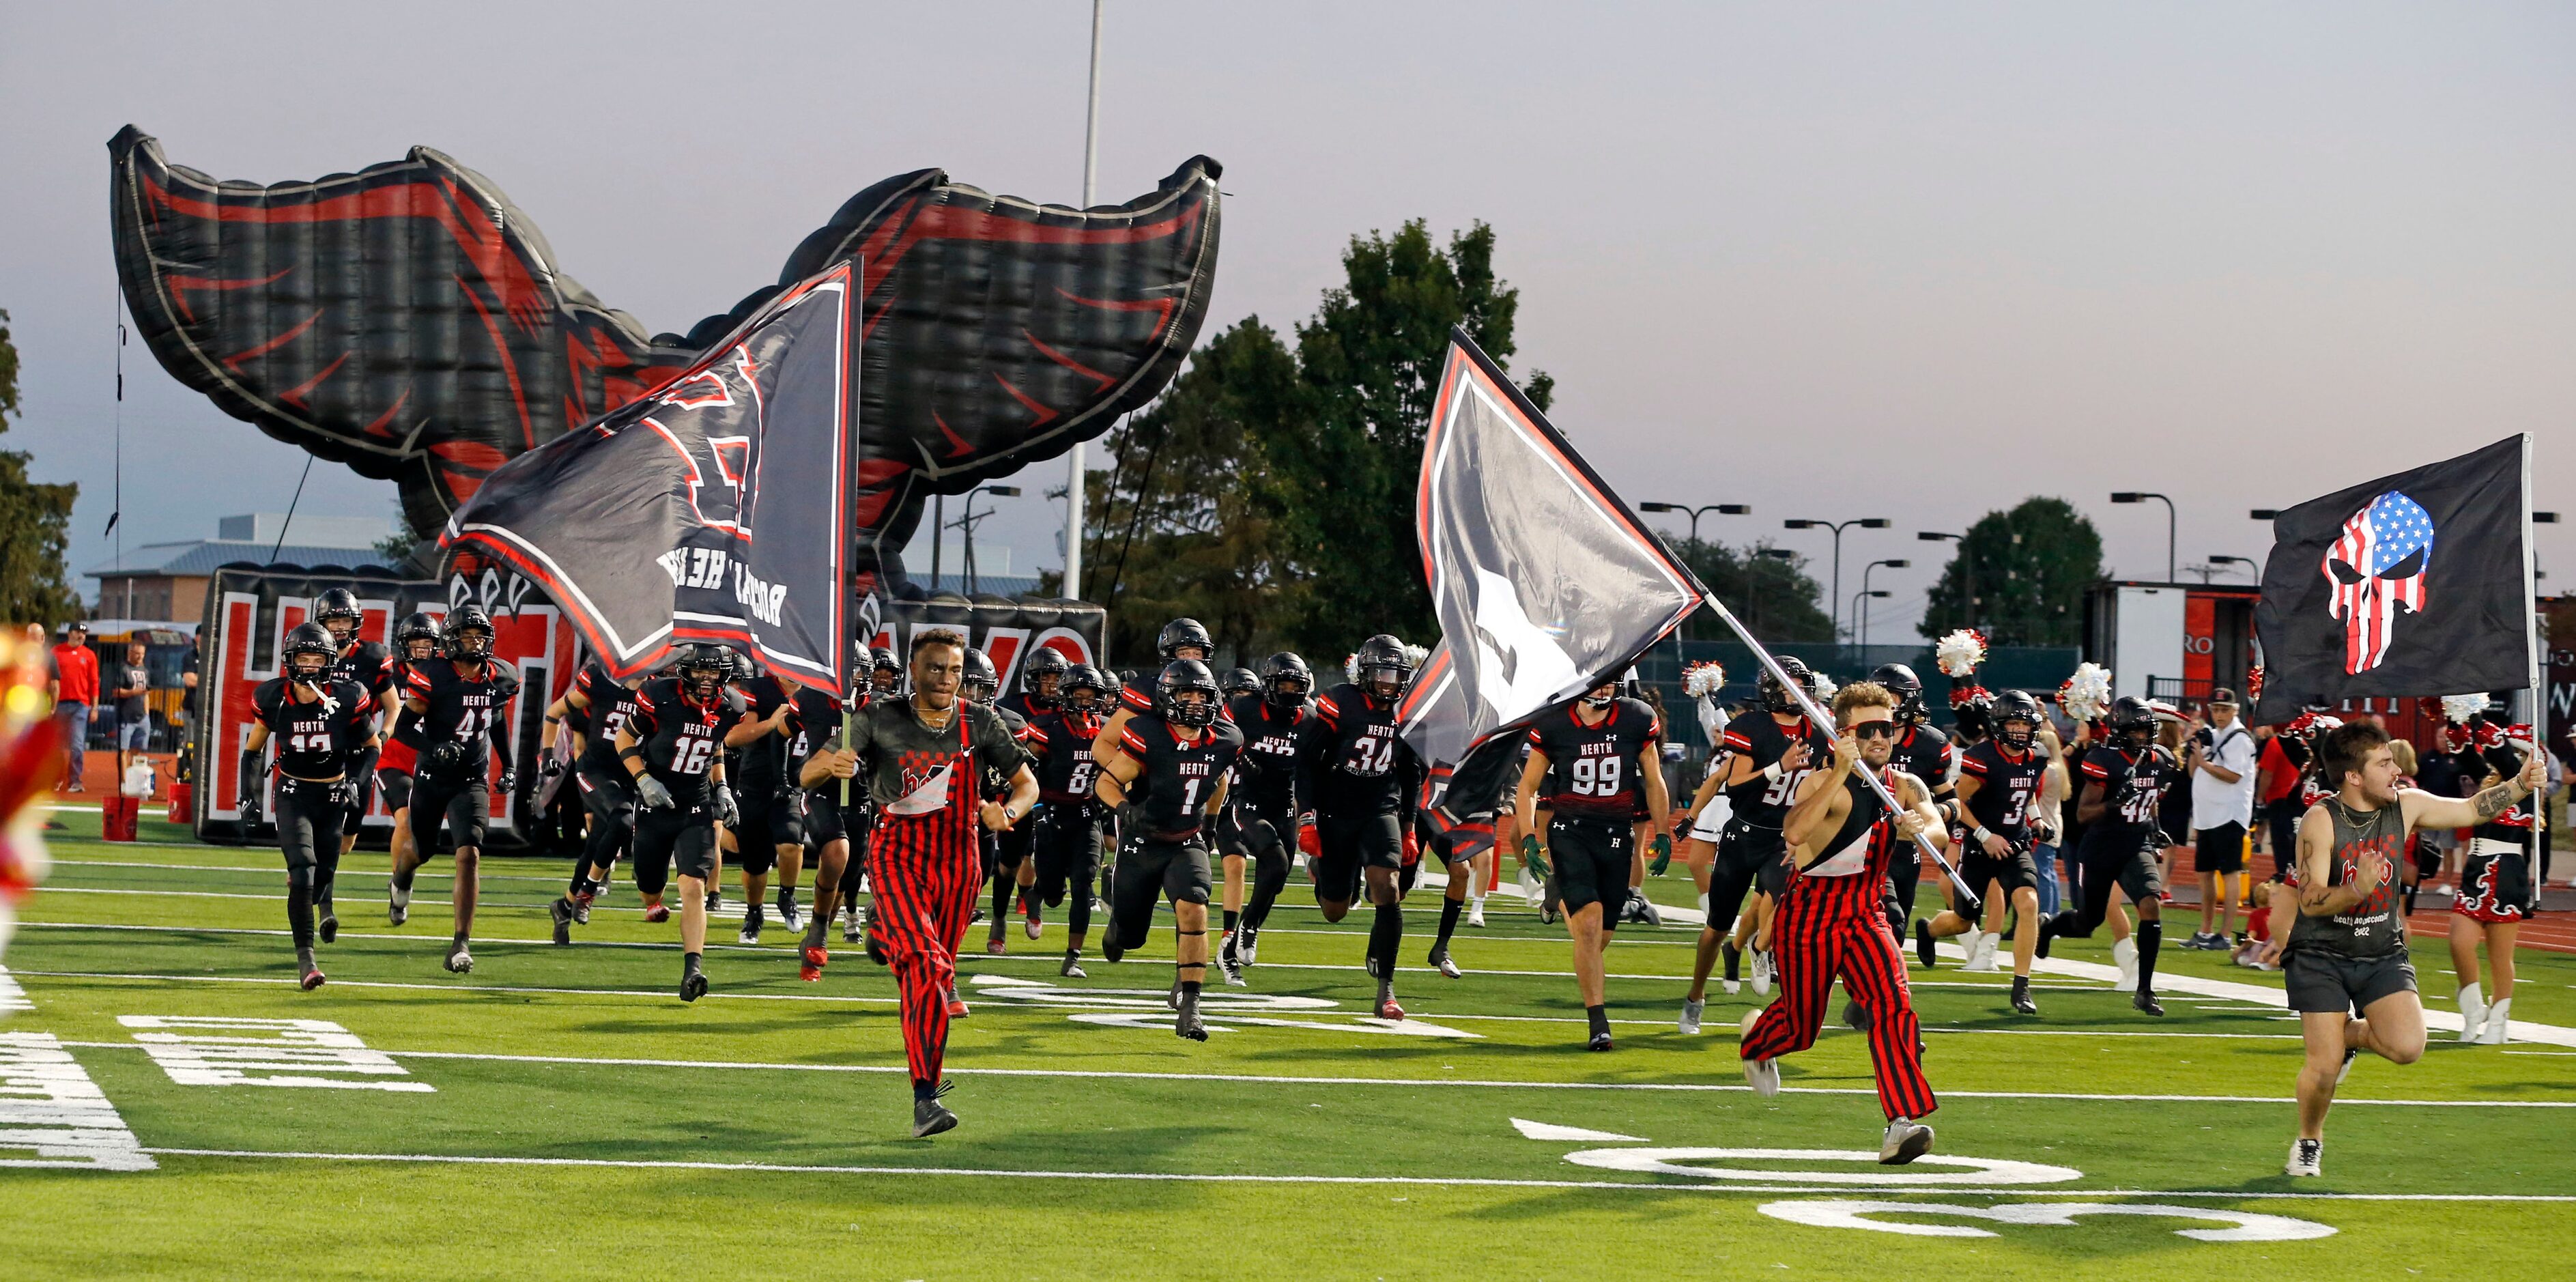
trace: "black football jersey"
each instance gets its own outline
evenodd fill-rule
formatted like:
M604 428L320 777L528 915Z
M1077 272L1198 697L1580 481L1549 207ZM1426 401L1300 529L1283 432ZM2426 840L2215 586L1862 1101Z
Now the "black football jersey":
M1060 709L1043 713L1029 721L1023 743L1033 758L1042 801L1058 804L1093 800L1097 769L1092 747L1106 718L1104 714Z
M784 727L780 731L764 735L739 748L727 771L737 790L747 793L772 793L783 783L788 744ZM790 700L789 690L775 675L763 673L737 689L746 706L745 720L764 721Z
M567 700L567 710L558 732L575 732L582 736L585 749L599 736L594 731L608 713L599 692L618 684L602 663L594 659L588 662L577 671L571 690L582 695L588 706L573 706Z
M580 689L590 705L582 763L596 771L610 773L612 778L624 774L615 741L618 733L631 723L636 709L637 689L609 676L604 669L598 669L595 681L591 672L585 671L580 679L586 683Z
M456 662L442 657L406 664L406 699L418 699L426 706L420 717L424 768L430 766L428 755L449 741L469 745L462 777L471 777L489 768L488 741L493 726L501 722L520 685L514 669L500 660L486 660L480 677L466 677Z
M636 692L635 707L627 732L641 744L647 770L684 806L692 806L706 799L711 768L723 752L723 739L747 714L739 692L721 687L713 701L702 704L686 696L677 677L665 677L648 682Z
M1123 684L1116 698L1116 705L1136 715L1156 711L1154 682L1158 674L1147 674L1137 680ZM1217 704L1219 720L1231 720L1231 714L1225 702L1221 700Z
M1336 685L1316 699L1311 716L1300 726L1300 804L1339 815L1402 813L1416 796L1422 771L1419 760L1399 732L1394 703L1377 701L1350 683Z
M2135 751L2099 745L2090 750L2081 763L2082 778L2088 783L2102 786L2105 811L2099 822L2113 823L2135 828L2153 827L2158 823L2166 773L2160 746Z
M1907 726L1897 739L1891 760L1892 766L1916 777L1933 796L1941 796L1949 792L1951 771L1961 760L1961 752L1942 731L1928 725L1915 724Z
M1780 828L1805 776L1830 761L1832 746L1827 736L1802 715L1784 727L1773 714L1765 712L1734 718L1726 729L1722 746L1729 752L1749 759L1756 772L1745 783L1725 789L1735 819L1763 828ZM1802 739L1809 746L1806 765L1772 780L1757 772L1782 759L1789 747Z
M1967 801L1967 810L1976 823L2019 847L2027 843L2030 805L2039 794L2049 758L2035 745L2017 758L1997 740L1988 739L1975 744L1959 756L1960 778L1978 780L1977 793Z
M363 688L379 706L386 700L396 680L395 663L390 650L380 643L360 641L352 644L335 657L328 671L329 680L350 682Z
M1236 765L1235 797L1269 814L1287 811L1295 807L1297 743L1300 728L1312 712L1304 703L1285 710L1274 708L1262 694L1245 694L1231 700L1230 718L1244 737L1244 750Z
M342 777L352 766L351 758L374 736L378 706L370 692L355 682L326 678L321 701L303 702L294 698L285 677L267 679L254 690L253 701L257 721L268 728L275 744L277 770L289 776L309 780L327 780Z
M1204 821L1206 806L1242 752L1243 738L1234 726L1222 720L1199 731L1194 740L1187 740L1158 714L1148 713L1133 717L1121 730L1120 747L1143 767L1126 791L1130 801L1143 806L1144 825L1150 833L1167 837L1195 833Z
M1055 709L1058 701L1042 699L1032 691L1022 690L1006 695L996 701L997 708L1016 714L1025 723L1033 722L1039 716Z
M799 685L793 692L794 708L784 726L783 755L784 780L790 785L797 784L806 761L825 739L839 732L842 720L841 703L827 692Z
M1532 748L1547 755L1553 787L1546 804L1554 813L1629 822L1645 799L1638 756L1660 741L1663 729L1651 706L1630 697L1612 701L1598 725L1584 724L1576 704L1541 712L1526 736Z
M402 704L410 685L410 663L396 659L389 670L398 689L386 697L396 704L390 739L416 751L424 744L420 715Z

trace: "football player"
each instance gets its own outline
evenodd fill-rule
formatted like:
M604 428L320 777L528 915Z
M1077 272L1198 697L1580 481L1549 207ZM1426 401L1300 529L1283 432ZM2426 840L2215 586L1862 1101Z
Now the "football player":
M791 932L801 931L795 896L804 856L800 791L786 772L788 725L796 706L787 684L771 674L756 673L737 687L746 704L745 739L727 776L736 786L739 818L731 827L746 907L737 941L757 945L766 918L769 874L775 867L779 882L776 906L783 926Z
M1727 983L1738 983L1743 947L1728 935L1732 926L1738 939L1752 937L1757 943L1751 980L1757 995L1770 991L1773 959L1758 948L1758 927L1787 881L1787 849L1781 826L1802 782L1823 759L1830 741L1808 718L1795 697L1767 668L1757 680L1757 694L1765 712L1730 720L1719 746L1728 756L1723 788L1732 814L1720 837L1703 927L1680 1023L1683 1032L1697 1032L1703 1012L1708 978L1722 951ZM1810 668L1794 656L1780 656L1776 661L1791 680L1811 688L1816 679ZM1756 892L1754 913L1739 924L1739 912L1748 889Z
M410 805L418 756L422 743L419 717L407 707L404 698L389 698L383 710L375 778L393 822L390 846L391 861L397 867L412 856ZM392 668L398 681L408 684L408 665L432 659L440 646L440 622L429 614L414 611L399 622L394 632L398 655Z
M1011 903L1015 895L1028 902L1027 890L1035 884L1036 870L1031 854L1034 823L982 834L983 872L993 891L987 954L1005 955ZM1022 746L1022 757L1018 763L985 765L981 785L983 798L997 800L1008 796L1019 766L1028 765L1028 721L1018 712L1000 705L998 670L987 653L971 646L966 652L960 697L995 710L1015 743ZM1023 915L1029 939L1038 939L1040 932L1036 918Z
M590 906L605 887L615 860L630 845L633 829L633 794L626 771L618 764L614 735L634 713L634 692L647 678L642 673L622 682L595 659L581 670L571 688L548 707L540 741L547 773L558 769L551 742L565 732L574 735L573 782L588 817L584 848L565 893L550 905L554 944L569 945L572 925L587 924Z
M1062 682L1073 666L1064 652L1049 646L1038 646L1021 665L1018 691L1000 700L998 706L1017 715L1026 723L1061 706Z
M1571 704L1541 713L1527 734L1530 750L1520 776L1515 801L1523 859L1545 873L1552 868L1572 942L1577 985L1590 1025L1589 1050L1610 1051L1613 1044L1606 1008L1604 951L1616 927L1634 863L1635 814L1642 797L1652 828L1655 859L1670 861L1669 801L1661 765L1662 725L1651 707L1639 699L1619 696L1620 682L1602 682ZM1537 826L1538 792L1552 778L1555 790L1548 802L1552 817L1543 835Z
M317 910L321 942L335 941L337 924L332 908L332 887L341 854L342 814L356 803L355 772L373 755L377 743L375 703L364 685L330 675L343 647L323 626L308 622L291 629L284 643L285 673L260 684L253 692L254 722L245 741L240 770L240 801L246 827L256 823L266 774L261 758L272 737L278 742L275 814L278 838L288 871L288 915L302 989L311 991L326 981L314 958Z
M1031 824L1036 882L1029 897L1031 926L1039 924L1039 906L1051 908L1067 904L1067 940L1059 974L1076 979L1087 975L1079 963L1091 920L1093 882L1098 873L1105 812L1093 794L1096 769L1092 746L1114 686L1100 670L1087 664L1071 666L1061 680L1059 706L1030 720L1025 745L1035 758L1034 771L1039 790L1039 808Z
M865 869L862 854L871 814L866 787L832 777L819 761L821 744L841 730L846 713L856 715L871 703L873 655L862 657L852 673L850 693L843 700L812 690L799 690L791 723L787 777L801 784L804 804L803 834L813 857L813 904L800 951L800 980L818 982L828 961L827 934L837 908L855 898ZM854 908L845 913L845 943L857 936L859 918Z
M1287 882L1299 835L1299 808L1296 791L1296 755L1300 731L1310 712L1313 672L1298 654L1283 651L1264 659L1253 690L1237 694L1229 703L1231 718L1243 736L1243 751L1237 762L1227 808L1218 816L1217 837L1225 874L1223 940L1219 952L1219 971L1229 985L1245 985L1243 970L1257 961L1257 935ZM1251 873L1248 897L1245 885L1247 870Z
M1985 903L2001 888L2015 913L2012 1009L2023 1015L2036 1014L2029 979L2039 933L2037 847L2051 841L2040 799L2048 759L2036 740L2044 721L2038 700L2027 691L2008 690L1994 700L1993 721L1997 734L1972 746L1960 757L1955 804L1951 806L1951 847L1962 852L1957 870ZM1936 939L1965 934L1970 969L1990 968L1995 938L1952 909L1915 924L1914 936L1923 965L1933 966Z
M681 931L684 954L679 995L684 1002L697 1000L708 988L702 960L707 923L706 886L716 873L716 826L738 823L740 811L724 774L723 748L748 723L742 698L727 686L732 664L727 648L704 642L683 644L677 651L677 675L648 682L637 692L634 712L614 737L619 759L632 780L637 802L632 862L635 879L648 904L658 904L675 863L680 877Z
M389 920L398 926L406 922L416 869L434 852L443 826L453 840L453 938L443 963L450 973L470 973L473 963L468 943L479 894L479 858L493 793L508 797L517 784L510 751L508 706L521 686L515 669L490 654L495 630L482 607L469 603L455 606L445 618L442 633L443 656L406 663L405 707L420 719L422 740L410 809L412 839L408 857L395 861L389 887ZM491 773L496 753L502 765L496 780Z
M1417 845L1413 812L1419 797L1424 766L1397 726L1396 707L1415 672L1415 664L1402 641L1380 633L1364 640L1350 663L1355 681L1337 685L1317 698L1313 715L1300 727L1296 796L1313 814L1320 854L1309 863L1316 898L1326 922L1341 921L1365 884L1374 913L1366 956L1367 970L1377 981L1375 1012L1382 1019L1404 1018L1392 990L1403 929L1400 877Z
M1892 757L1896 767L1922 781L1931 791L1936 807L1946 807L1954 789L1953 779L1959 770L1960 756L1947 737L1929 723L1922 682L1907 664L1886 664L1874 669L1869 679L1887 689L1899 699L1896 720L1902 727ZM1891 864L1887 905L1891 931L1900 942L1908 937L1922 866L1920 859L1906 860L1900 852Z
M327 629L335 647L329 679L357 684L368 692L370 706L376 716L392 701L396 663L387 645L361 640L357 635L365 614L351 590L332 587L315 598L312 609L313 619ZM349 763L349 803L345 808L343 831L337 844L342 858L354 849L366 811L371 807L376 789L377 748L368 748Z
M1209 954L1205 930L1211 878L1204 831L1224 803L1228 776L1244 744L1238 729L1218 715L1221 691L1205 663L1184 658L1167 664L1158 682L1158 710L1132 716L1112 751L1101 760L1095 795L1118 814L1120 851L1112 915L1103 954L1112 963L1147 939L1157 901L1169 897L1175 915L1175 1032L1182 1038L1204 1042L1209 1035L1197 1009Z
M2143 1014L2160 1017L2165 1013L2152 986L2161 940L2160 906L2163 886L2158 856L2165 839L2160 826L2161 791L2177 769L2159 743L2156 710L2146 700L2127 695L2115 700L2107 716L2109 742L2095 746L2082 760L2078 814L2085 827L2081 852L2083 900L2042 924L2035 952L2045 959L2055 938L2088 938L2112 910L2112 892L2124 892L2139 916L2132 941L2136 979L2132 1005Z

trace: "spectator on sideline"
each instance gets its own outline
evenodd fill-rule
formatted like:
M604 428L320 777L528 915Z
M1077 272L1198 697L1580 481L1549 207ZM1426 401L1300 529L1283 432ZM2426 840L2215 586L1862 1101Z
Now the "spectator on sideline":
M177 745L178 751L186 752L192 744L196 725L200 679L200 658L193 642L182 660L180 678L183 689L181 704L181 742Z
M2043 838L2034 843L2039 913L2043 919L2055 916L2062 904L2057 861L2060 844L2063 803L2070 792L2065 750L2053 721L2044 721L2035 734L2049 761L2043 772L2039 802Z
M2239 720L2237 698L2233 689L2216 688L2205 712L2207 723L2192 736L2185 768L2190 772L2195 844L2195 861L2200 891L2200 930L2182 946L2210 951L2228 948L2231 937L2240 949L2246 941L2238 927L2237 905L2244 888L2245 858L2254 797L2257 751L2253 736ZM2237 878L2232 889L2227 878Z
M2447 722L2435 728L2425 749L2417 751L2417 768L2408 772L2415 776L2418 788L2441 797L2457 797L2461 772L2458 758L2449 748L2456 728ZM2419 856L2428 864L2418 881L2435 880L2457 860L2458 832L2451 829L2432 829L2417 834Z
M99 697L99 672L95 654L87 646L88 631L84 623L76 621L66 625L65 640L52 648L52 672L49 689L57 719L63 722L66 736L67 768L63 790L74 794L85 791L82 775L85 767L85 747L92 707Z
M150 745L150 716L148 708L149 676L146 644L132 641L126 646L124 663L114 669L115 681L112 689L114 724L112 739L118 754L118 771L121 778L129 762L129 754L148 752Z
M2256 798L2268 828L2268 848L2276 875L2295 864L2297 851L2296 830L2305 810L2300 804L2301 776L2310 759L2311 747L2293 735L2274 734L2269 737L2258 757Z

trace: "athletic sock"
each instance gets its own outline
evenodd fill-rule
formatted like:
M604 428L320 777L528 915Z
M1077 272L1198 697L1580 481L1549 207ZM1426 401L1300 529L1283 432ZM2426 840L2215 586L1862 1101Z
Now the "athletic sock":
M1586 1007L1590 1033L1595 1036L1607 1034L1610 1030L1609 1022L1606 1013L1606 1004L1593 1004Z
M317 969L315 961L313 948L308 945L300 945L296 948L299 972L307 972Z
M918 1102L935 1098L937 1093L937 1086L935 1081L924 1079L912 1079L913 1098Z
M1376 905L1369 939L1367 956L1378 965L1377 974L1383 979L1390 979L1395 971L1397 953L1400 948L1403 920L1400 906L1392 904Z
M1465 907L1464 900L1444 900L1442 913L1437 938L1438 944L1445 945L1452 937Z
M2140 923L2135 933L2137 949L2138 989L2142 991L2152 991L2154 974L2162 937L2161 920L2148 920Z
M1202 992L1202 981L1194 981L1185 979L1180 981L1181 992L1185 998L1194 998Z
M452 947L463 948L468 944L468 934L464 931L458 931L453 934L452 941Z
M1243 914L1238 910L1223 910L1222 915L1223 929L1225 933L1231 934L1236 930Z
M814 948L825 947L829 925L829 918L819 913L808 918L804 939L804 946Z

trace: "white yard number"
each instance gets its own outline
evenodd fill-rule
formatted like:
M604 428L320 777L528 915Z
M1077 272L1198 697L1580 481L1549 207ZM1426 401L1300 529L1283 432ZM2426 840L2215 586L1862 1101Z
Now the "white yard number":
M671 769L675 774L690 775L699 775L707 772L714 754L715 742L712 738L688 738L682 740L674 752L674 759Z
M1394 739L1370 735L1358 739L1345 766L1346 772L1354 776L1369 777L1383 776L1391 770L1395 748Z
M1617 795L1622 790L1623 762L1617 757L1602 758L1578 757L1570 764L1574 795L1610 797Z

